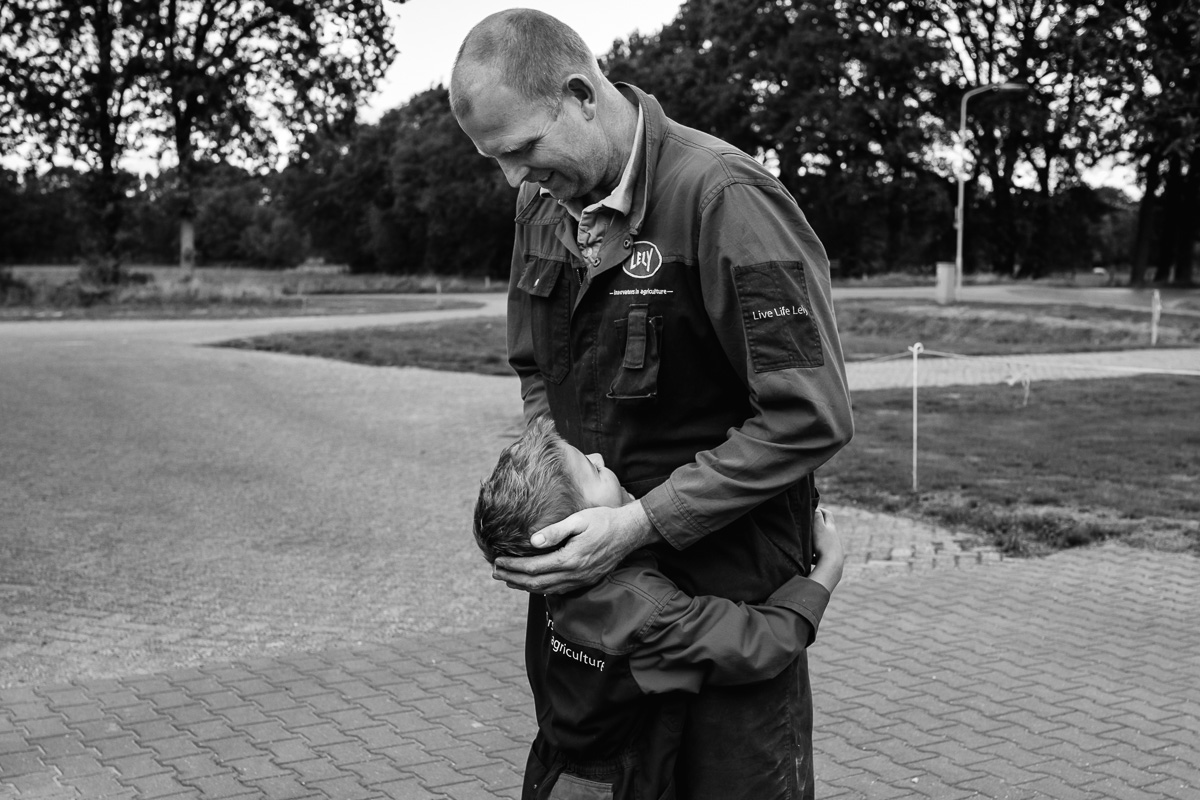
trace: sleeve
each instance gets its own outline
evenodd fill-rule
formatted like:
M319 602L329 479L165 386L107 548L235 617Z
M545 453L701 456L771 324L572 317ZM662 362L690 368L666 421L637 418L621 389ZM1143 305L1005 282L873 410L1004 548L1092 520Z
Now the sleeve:
M517 288L524 266L519 235L514 240L508 291L507 320L507 349L509 362L520 379L520 390L523 403L523 415L526 426L535 418L550 413L544 380L535 361L532 337L530 300L526 293ZM519 193L518 206L522 203L523 193Z
M751 605L713 596L690 597L677 589L665 598L658 613L645 624L630 660L631 673L644 693L659 693L677 690L697 692L704 683L731 685L770 679L780 673L813 641L831 594L820 584L799 575L783 585L761 605ZM668 580L656 573L663 582Z
M675 469L669 480L642 498L643 507L659 532L678 550L723 527L811 473L837 453L853 436L852 414L841 347L832 305L828 260L823 247L791 196L778 184L765 178L729 183L702 208L699 237L700 275L706 310L726 357L735 367L748 390L752 414L717 447L698 453L694 461Z

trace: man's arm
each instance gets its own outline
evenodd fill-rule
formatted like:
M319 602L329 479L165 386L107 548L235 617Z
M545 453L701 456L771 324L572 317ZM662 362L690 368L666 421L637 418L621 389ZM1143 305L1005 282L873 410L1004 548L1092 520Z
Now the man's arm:
M641 500L653 524L674 547L682 549L726 525L815 471L849 442L853 432L850 400L832 302L828 263L824 249L792 198L779 185L742 182L729 185L702 212L700 273L707 312L720 341L724 355L743 378L753 413L716 448L698 453L694 461L675 470L669 480Z

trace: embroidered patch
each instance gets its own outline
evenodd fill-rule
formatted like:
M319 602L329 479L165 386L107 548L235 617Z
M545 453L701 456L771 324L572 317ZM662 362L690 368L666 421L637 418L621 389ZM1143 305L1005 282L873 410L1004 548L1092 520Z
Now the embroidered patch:
M633 242L632 251L630 257L623 266L624 273L636 279L644 279L652 277L661 267L663 262L661 254L656 245L648 241Z
M769 262L763 264L735 267L734 276L749 351L754 371L760 373L798 367L806 368L822 366L824 362L820 334L811 312L804 267L800 262Z

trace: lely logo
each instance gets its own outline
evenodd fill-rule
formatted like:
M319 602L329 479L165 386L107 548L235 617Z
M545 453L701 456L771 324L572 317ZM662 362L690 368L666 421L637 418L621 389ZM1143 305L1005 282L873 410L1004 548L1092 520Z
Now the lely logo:
M629 276L639 279L646 279L651 277L662 267L662 257L656 245L647 241L634 242L630 257L624 265L622 270Z

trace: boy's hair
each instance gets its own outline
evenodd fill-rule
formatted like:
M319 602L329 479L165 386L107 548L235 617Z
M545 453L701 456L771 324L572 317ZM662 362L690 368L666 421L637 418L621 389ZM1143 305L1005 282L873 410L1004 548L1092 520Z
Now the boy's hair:
M474 514L474 533L477 544L490 564L499 556L525 556L545 553L548 549L535 547L528 541L531 534L584 508L584 502L577 486L567 471L565 456L560 444L562 440L550 419L543 416L533 421L519 439L504 449L491 476L482 483Z

